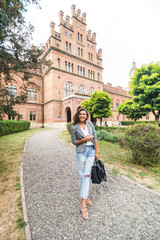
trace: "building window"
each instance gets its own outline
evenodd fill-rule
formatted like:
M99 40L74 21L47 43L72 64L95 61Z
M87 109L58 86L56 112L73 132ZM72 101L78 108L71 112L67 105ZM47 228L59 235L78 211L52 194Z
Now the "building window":
M70 63L68 63L68 70L70 73Z
M94 91L95 90L92 86L90 89L89 87L89 95L91 95Z
M65 96L66 96L72 93L73 89L73 86L71 82L67 82L65 85Z
M81 44L82 42L82 35L81 33L80 38Z
M80 35L78 31L77 38L78 36L78 42L80 39Z
M71 53L71 43L69 43L69 50Z
M81 49L81 55L83 58L83 49Z
M95 79L95 72L93 70L93 79Z
M73 74L73 62L71 65L71 71Z
M67 61L65 61L65 71L67 71Z
M59 44L57 44L57 47L59 47Z
M66 51L68 51L68 42L66 42Z
M92 72L92 70L90 76L92 80L92 75L93 77Z
M83 85L79 85L78 88L78 93L85 93L85 89Z
M5 87L6 93L6 97L12 97L16 98L17 96L17 86L13 85L15 86L10 85L6 85Z
M93 54L91 54L91 61L93 61Z
M98 74L98 82L99 80L99 72Z
M34 100L32 101L37 100L37 89L29 88L27 90L28 93L27 94L28 98L27 96L28 100Z
M88 53L88 58L90 61L90 53Z
M80 48L78 48L78 56L80 56Z
M59 70L60 67L60 59L58 57L57 66Z
M79 74L79 66L77 66L77 74Z
M85 76L85 68L83 68L83 76Z
M36 112L32 112L31 110L30 115L30 121L36 121Z
M80 74L82 77L82 67L80 67Z
M88 70L88 78L90 78L90 70Z
M146 120L149 120L149 115L147 115L146 118Z
M119 105L119 100L117 100L116 103L116 111L118 109Z

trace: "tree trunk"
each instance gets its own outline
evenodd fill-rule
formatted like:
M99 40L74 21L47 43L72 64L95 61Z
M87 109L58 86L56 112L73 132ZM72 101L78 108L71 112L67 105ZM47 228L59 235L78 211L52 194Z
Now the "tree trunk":
M136 125L136 119L134 119L134 125Z
M100 119L100 126L102 126L102 119Z
M155 115L155 125L159 126L159 115Z

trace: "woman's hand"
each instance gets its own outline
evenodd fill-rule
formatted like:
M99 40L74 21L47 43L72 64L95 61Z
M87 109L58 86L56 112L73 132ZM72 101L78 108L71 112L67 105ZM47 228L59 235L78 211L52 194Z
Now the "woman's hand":
M96 152L95 155L95 159L99 160L98 159L98 152Z
M86 141L90 141L94 138L93 137L92 135L88 135L83 139L86 143Z

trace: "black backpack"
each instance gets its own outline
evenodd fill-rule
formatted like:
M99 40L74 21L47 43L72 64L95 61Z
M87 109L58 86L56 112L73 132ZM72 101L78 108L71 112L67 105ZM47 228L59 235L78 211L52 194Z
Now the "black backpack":
M100 160L95 160L94 165L92 167L91 175L92 183L96 184L100 184L103 181L107 182L105 181L107 181L106 174L103 162Z

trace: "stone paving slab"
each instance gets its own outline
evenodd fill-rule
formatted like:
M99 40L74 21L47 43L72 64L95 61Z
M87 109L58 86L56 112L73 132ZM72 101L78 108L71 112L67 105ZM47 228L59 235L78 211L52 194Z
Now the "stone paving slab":
M137 186L134 182L128 181L120 176L113 175L107 170L108 181L99 185L91 185L91 191L90 195L94 205L88 207L89 213L88 221L83 219L80 212L80 188L76 162L76 153L74 149L63 142L59 139L57 130L49 130L36 133L27 141L25 153L23 157L23 176L26 202L31 234L33 240L60 240L64 239L69 240L148 240L160 240L160 196Z

